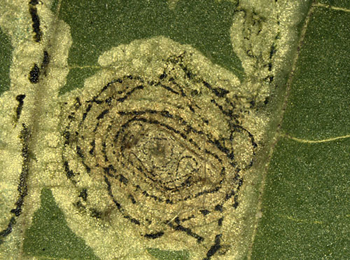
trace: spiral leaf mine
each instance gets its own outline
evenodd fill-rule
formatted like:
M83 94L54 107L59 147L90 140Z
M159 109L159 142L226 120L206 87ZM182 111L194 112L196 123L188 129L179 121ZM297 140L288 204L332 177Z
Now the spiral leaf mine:
M152 46L156 43L162 48L170 43L178 47L172 52L166 50L147 64L147 57L153 57L157 54L150 54L130 60L124 56L125 61L119 60L118 66L123 67L126 71L112 72L118 68L110 65L104 73L96 75L93 87L84 93L72 92L62 104L61 130L63 141L62 163L66 177L74 187L77 195L73 200L74 210L97 221L113 223L112 215L123 219L124 224L135 230L134 234L146 241L159 240L175 236L181 246L188 240L200 247L204 256L210 257L218 252L225 253L226 249L223 226L227 213L231 214L240 206L240 189L244 182L245 172L252 167L258 146L253 133L245 124L253 113L250 108L250 97L245 95L237 86L235 76L224 78L225 74L229 74L214 66L200 54L188 46L182 46L164 38L157 38L146 44ZM122 46L114 52L132 53L132 49L146 47L144 42L137 42L128 47ZM201 72L200 64L214 68L213 78ZM136 62L144 65L136 69L132 67ZM105 82L97 87L95 82Z
M240 259L249 256L249 247L254 238L260 206L259 196L268 163L265 159L271 148L276 123L274 109L283 90L285 76L289 75L293 54L299 39L299 28L303 18L302 4L285 1L241 1L233 4L228 18L214 2L194 9L208 25L222 18L233 23L213 27L208 32L218 33L219 38L213 38L194 24L183 22L186 26L176 27L177 19L163 27L170 30L164 34L155 30L148 34L137 33L147 31L138 17L120 15L124 19L136 19L131 29L106 3L100 11L108 13L90 27L95 29L111 27L97 35L86 32L87 40L80 44L76 32L85 29L67 19L57 13L64 6L55 3L30 1L24 9L22 3L4 6L4 19L0 20L1 28L8 36L13 47L9 89L3 92L0 100L1 120L0 147L3 155L0 160L3 169L1 173L2 204L1 239L3 256L23 255L23 245L31 239L24 234L32 226L34 213L44 205L41 201L42 188L51 190L58 207L63 211L66 223L72 231L86 243L100 259L153 259L147 249L180 251L187 250L191 259ZM174 1L169 1L171 12L182 10ZM127 29L127 35L115 28L116 23ZM205 13L210 9L215 16L212 22ZM99 44L97 39L106 39L106 44ZM57 237L57 244L66 242Z

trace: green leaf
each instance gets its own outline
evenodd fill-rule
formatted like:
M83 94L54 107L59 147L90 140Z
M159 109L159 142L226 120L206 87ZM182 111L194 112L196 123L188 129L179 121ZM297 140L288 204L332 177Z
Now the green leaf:
M347 205L350 194L348 189L350 180L348 172L349 140L343 140L321 143L301 143L297 141L282 138L277 145L270 166L270 170L267 177L261 210L263 215L258 228L253 250L252 259L295 259L299 258L308 259L320 259L325 258L340 259L350 255L348 246L350 238L348 232L350 223L349 218L350 211Z
M78 237L69 229L63 213L57 206L52 195L51 189L43 189L41 196L41 206L35 213L33 217L33 222L30 228L26 230L25 239L23 245L24 252L29 256L53 258L80 259L82 258L87 259L98 259L93 253L91 249L86 245L82 239Z
M5 91L9 89L10 82L9 71L11 61L11 57L12 47L9 39L7 35L1 30L0 31L0 51L3 55L0 62L0 94Z
M347 25L350 21L350 10L315 4L309 13L309 20L306 26L305 36L301 42L301 47L293 74L290 78L289 94L286 99L287 105L282 124L267 174L261 210L262 214L254 244L252 259L341 259L350 257L349 247L350 209L347 204L350 198L349 186L350 182L349 167L349 129L350 80L348 71L350 70L350 50L349 46L350 30Z
M345 0L294 1L207 0L203 1L173 0L116 0L94 1L59 0L43 1L32 0L27 2L0 3L0 48L2 56L0 64L0 224L0 258L81 259L273 259L346 259L350 257L350 209L347 204L350 198L349 184L350 76L350 2ZM152 91L140 94L134 105L139 109L157 100L156 108L135 112L133 120L144 113L157 114L159 107L165 107L162 115L167 120L173 116L169 111L173 104L182 109L177 115L187 119L187 106L196 111L203 121L198 132L195 125L183 133L206 136L198 146L206 152L197 152L195 145L187 152L187 135L180 141L181 153L195 153L197 157L184 156L184 160L191 158L205 159L204 167L193 171L180 196L180 201L192 183L203 186L201 192L190 194L184 201L207 194L202 201L190 204L158 207L139 197L144 196L153 201L164 199L148 189L138 193L142 185L126 186L135 179L123 176L123 168L112 173L109 165L99 172L99 167L108 160L95 154L95 146L109 147L90 140L92 131L95 139L113 132L112 127L103 133L90 129L93 123L96 130L105 123L102 119L128 113L117 110L128 97L149 86L156 86ZM136 165L143 166L155 161L166 168L166 149L171 149L174 159L178 152L172 142L181 130L157 139L162 131L138 130L135 126L131 135L125 135L122 152L130 152L125 168ZM210 175L216 160L236 174L230 180L231 194L220 187L225 203L218 197L209 197L216 192L205 187L215 187L218 174ZM152 177L162 185L176 185L188 168L194 169L190 160L172 181L150 170ZM122 80L128 82L125 90L109 94L102 89ZM190 99L172 98L162 93L177 93L178 88ZM112 103L113 99L118 101L113 110L97 110ZM232 165L226 165L220 153L227 153ZM224 136L233 124L234 128L230 137ZM132 85L135 79L141 82L135 89ZM188 121L195 124L197 117L190 117ZM172 80L161 80L171 74ZM162 139L167 140L164 146L158 140ZM232 124L225 125L228 116ZM172 217L158 216L162 212ZM122 132L128 132L126 123ZM142 148L134 149L136 143Z
M348 119L350 115L349 105L350 99L349 95L350 79L348 72L350 67L349 46L349 41L350 29L345 25L349 22L350 16L349 12L327 8L323 6L318 6L313 9L299 56L294 75L292 80L288 106L283 121L284 132L294 137L313 140L319 140L348 135L350 127L350 122Z
M88 4L81 1L62 1L59 17L68 23L72 28L73 45L70 51L69 64L84 70L88 66L96 66L98 56L112 46L129 43L134 40L162 35L184 44L190 44L211 58L216 63L235 72L242 78L244 73L240 61L233 52L228 32L232 24L232 18L236 3L228 1L224 1L217 3L211 0L197 2L189 1L177 1L173 8L169 8L167 1L152 0L148 1L131 0L122 3L112 0L106 1L93 1ZM82 87L83 81L68 76L67 88L71 89L78 86Z

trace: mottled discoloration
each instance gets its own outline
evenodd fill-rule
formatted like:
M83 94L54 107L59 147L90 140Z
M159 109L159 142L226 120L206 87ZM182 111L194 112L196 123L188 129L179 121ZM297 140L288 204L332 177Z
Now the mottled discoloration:
M213 63L191 46L183 45L164 37L138 40L112 48L101 55L96 66L102 69L84 82L84 88L59 96L59 90L64 85L69 69L67 61L69 49L72 43L68 26L51 13L46 2L21 0L11 5L0 4L4 11L0 19L1 28L9 35L14 48L10 90L2 94L0 105L1 129L0 133L1 167L6 170L0 173L2 197L0 236L6 243L3 255L12 257L22 254L21 245L25 228L31 223L33 213L39 206L39 197L42 187L50 187L58 205L64 213L69 227L91 247L100 259L130 258L150 259L145 249L151 247L166 250L189 250L192 259L234 259L244 255L253 228L257 194L260 173L253 169L257 163L256 155L263 146L265 133L269 120L265 108L278 81L277 74L295 36L289 36L288 20L293 14L281 10L296 10L295 6L289 2L275 1L240 1L234 16L230 33L233 50L241 60L247 77L241 82L234 73Z
M146 240L159 240L165 236L172 237L176 240L193 241L202 250L198 254L208 259L220 252L221 246L229 247L219 238L239 234L236 229L230 230L223 228L226 216L232 214L240 204L240 189L244 182L245 173L254 163L254 156L258 146L254 136L256 125L247 125L248 118L255 115L252 108L250 92L237 88L234 76L225 78L220 71L202 74L210 63L191 48L184 47L164 38L157 38L146 42L135 42L129 49L157 44L162 48L175 45L175 55L165 51L148 64L144 64L152 52L132 61L153 70L148 73L130 68L129 73L113 76L105 85L95 86L89 90L87 95L82 94L75 96L71 94L62 107L62 132L64 147L62 158L65 174L77 190L85 190L94 197L104 194L107 200L102 204L89 198L85 199L80 194L75 203L77 210L86 212L103 222L109 221L107 212L114 208L115 214L123 217L131 229L138 230L134 233ZM99 183L100 190L96 191L93 183ZM197 63L201 58L206 64Z

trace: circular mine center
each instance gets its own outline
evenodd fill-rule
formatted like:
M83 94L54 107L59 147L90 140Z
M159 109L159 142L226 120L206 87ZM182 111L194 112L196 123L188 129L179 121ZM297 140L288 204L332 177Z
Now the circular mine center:
M198 171L198 163L192 154L184 147L180 144L178 140L168 132L164 132L158 129L154 129L144 133L140 133L136 139L135 135L133 138L137 140L132 147L130 147L129 155L130 163L134 165L138 165L142 168L140 169L145 175L148 178L157 185L167 190L176 190L180 188L189 187L194 173Z

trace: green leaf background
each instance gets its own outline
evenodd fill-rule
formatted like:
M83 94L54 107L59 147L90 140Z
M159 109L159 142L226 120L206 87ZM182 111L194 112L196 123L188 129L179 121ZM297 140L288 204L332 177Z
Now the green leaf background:
M263 182L259 204L260 210L259 220L247 259L350 259L350 253L350 140L350 1L324 0L311 4L305 12L305 20L300 26L300 40L298 48L286 63L291 64L283 84L279 86L276 117L274 131L271 135L271 151L267 159L268 167L263 174ZM53 2L51 9L61 19L70 25L73 39L73 44L69 56L70 70L66 86L60 90L62 94L74 88L83 87L83 80L98 71L97 57L112 46L161 34L181 43L191 44L216 63L234 72L243 80L244 74L240 61L233 51L228 33L232 22L231 18L237 3L230 1L178 1L171 10L166 1L92 1L64 0ZM56 204L49 188L42 189L40 209L35 212L32 225L26 230L22 254L27 257L38 257L44 259L96 259L91 249L69 229L63 214ZM0 32L0 49L2 56L0 63L0 93L9 89L9 71L12 54L11 42L5 31ZM149 248L149 253L157 259L190 259L187 251L168 252Z
M312 9L293 73L289 77L285 112L266 178L265 189L262 199L262 208L263 216L258 227L251 259L346 259L350 257L350 208L348 203L350 196L350 171L349 167L350 151L349 131L350 83L349 73L350 69L350 29L348 25L350 21L350 9L341 9L345 7L349 8L350 4L345 5L345 1L328 1L343 7L338 8L315 4Z

